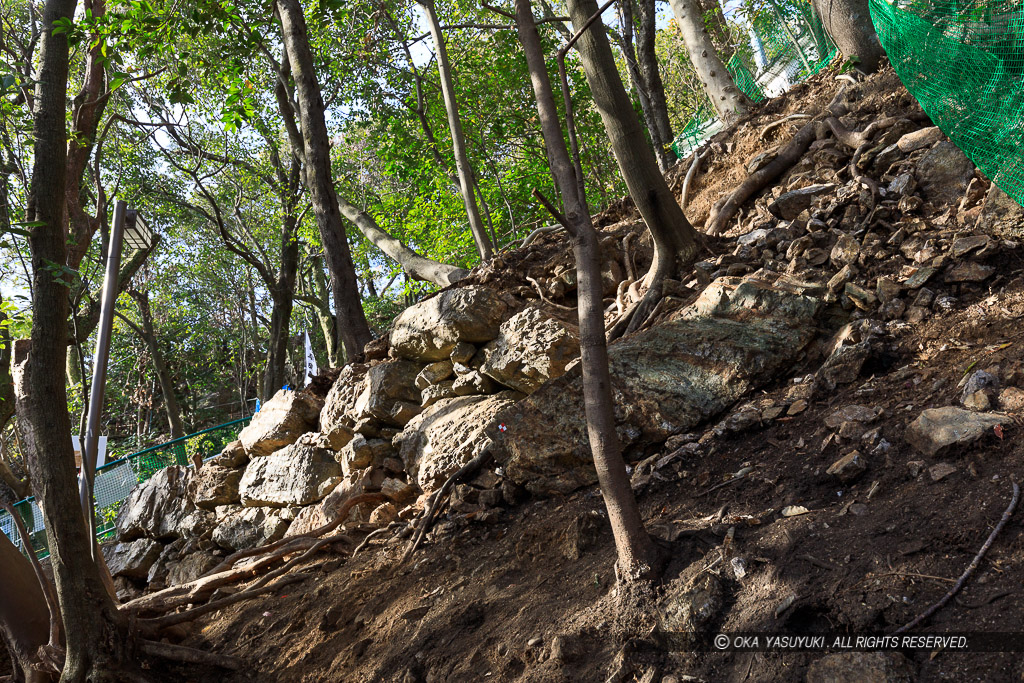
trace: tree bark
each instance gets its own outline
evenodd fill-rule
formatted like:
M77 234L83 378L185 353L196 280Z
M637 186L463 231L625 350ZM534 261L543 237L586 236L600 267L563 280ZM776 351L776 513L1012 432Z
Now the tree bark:
M15 345L15 396L23 438L22 443L32 476L34 490L41 505L50 546L51 560L66 636L66 656L61 680L67 682L112 680L131 659L127 626L104 587L98 566L92 556L94 541L88 535L77 493L64 371L69 307L67 286L59 279L62 274L53 264L66 264L65 196L67 151L66 102L69 56L67 34L54 34L54 22L73 18L75 0L47 0L43 12L43 28L35 99L34 126L35 152L28 200L33 274L33 318L31 343Z
M403 244L380 228L374 219L369 214L346 202L343 198L339 197L339 203L342 214L358 228L362 234L383 252L402 266L403 270L413 279L430 282L444 288L468 276L469 271L459 267L441 263L422 256Z
M150 307L148 293L135 290L129 290L129 294L136 302L140 315L141 327L135 327L133 323L124 318L135 330L147 346L152 357L154 369L163 397L165 410L172 439L180 438L186 435L183 421L181 408L176 396L173 380L167 367L163 352L157 337Z
M612 395L604 328L598 240L584 199L581 195L566 145L529 0L515 0L517 30L526 55L549 161L565 203L564 225L571 234L577 269L581 354L584 400L589 439L599 482L608 512L618 554L617 575L627 581L650 577L655 570L657 551L644 527L621 454L621 446L615 430ZM580 21L578 13L573 15L573 25L582 26L588 14ZM642 148L651 154L645 143Z
M47 645L49 638L49 613L43 592L30 562L4 534L0 532L0 585L4 586L0 594L0 633L8 649L15 673L15 680L43 682L52 679L48 676L33 670L33 665L39 662L37 654L40 647Z
M637 0L638 18L636 25L636 47L637 63L646 89L649 102L650 114L645 111L645 118L650 129L660 170L665 171L677 161L677 157L671 146L674 138L668 115L667 101L656 54L656 0Z
M745 114L752 104L749 98L738 88L715 49L714 44L705 25L702 10L697 0L669 0L693 66L702 83L712 105L721 120L728 123Z
M878 69L881 59L885 54L879 40L870 16L868 0L812 0L813 7L821 19L825 29L846 60L854 61L858 69L866 73L871 73Z
M11 374L12 340L7 323L7 315L0 307L0 431L1 433L15 412L13 382ZM3 300L0 293L0 304Z
M340 338L350 359L360 358L365 345L372 337L360 300L353 261L340 211L331 168L329 139L324 112L325 108L314 68L302 6L297 0L275 0L275 7L282 26L283 40L295 86L295 91L301 123L304 163L303 175L320 232L330 272Z
M576 43L594 100L603 122L622 176L635 203L652 235L655 248L654 260L645 280L649 288L641 311L649 311L661 296L661 284L663 279L679 272L690 263L697 252L696 233L681 210L658 167L650 148L645 142L640 124L625 92L603 24L598 20ZM568 0L567 5L574 26L582 26L597 10L596 0Z
M435 46L442 91L452 138L460 191L463 198L472 234L479 254L482 260L491 259L493 247L485 229L473 191L473 170L468 155L464 133L459 113L452 71L447 49L435 9L433 0L415 0L424 9L428 24Z

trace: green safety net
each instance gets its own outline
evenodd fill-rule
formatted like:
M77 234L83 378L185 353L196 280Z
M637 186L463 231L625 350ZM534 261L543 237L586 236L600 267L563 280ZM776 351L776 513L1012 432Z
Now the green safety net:
M174 465L189 466L195 457L206 459L220 453L227 444L237 439L238 434L252 418L246 417L154 446L101 466L97 469L94 481L94 504L97 538L104 539L114 534L116 515L124 501L135 487L166 467ZM33 549L41 558L49 554L41 509L32 497L14 504L14 509L21 517L32 541ZM21 549L21 539L13 522L6 512L0 511L0 530Z
M1024 204L1024 38L1024 7L1021 3L998 0L963 2L955 0L915 0L894 4L881 0L870 0L870 11L881 43L901 80L936 125L998 186L1019 203Z

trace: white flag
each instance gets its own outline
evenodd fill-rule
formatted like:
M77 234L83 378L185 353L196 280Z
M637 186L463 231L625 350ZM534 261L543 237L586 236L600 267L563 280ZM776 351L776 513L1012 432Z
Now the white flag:
M316 360L311 347L311 344L308 332L305 332L305 381L304 386L308 386L314 376L318 375L318 370Z

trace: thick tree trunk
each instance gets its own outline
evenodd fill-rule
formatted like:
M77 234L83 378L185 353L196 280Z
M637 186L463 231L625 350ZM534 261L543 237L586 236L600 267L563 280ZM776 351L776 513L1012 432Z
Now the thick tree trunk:
M447 113L452 139L460 190L463 198L471 231L481 259L486 260L492 257L493 247L485 229L473 191L473 171L468 155L464 133L458 110L458 106L451 66L441 29L434 5L433 0L416 0L424 9L429 29L435 44L435 55L437 59L442 93Z
M705 25L702 10L697 0L670 0L670 4L679 27L692 64L718 116L727 123L746 113L752 104L750 100L737 86L717 53L713 42Z
M878 69L881 59L885 54L881 46L871 19L867 0L812 0L813 7L821 19L824 27L843 56L848 60L856 62L856 67L867 74Z
M656 156L661 170L665 171L678 160L671 146L674 139L668 115L667 101L656 53L656 0L637 0L636 46L637 62L647 93L649 101L650 113L645 110L645 118L652 133Z
M270 338L268 342L267 364L264 372L260 394L260 399L264 402L270 399L285 383L287 360L287 345L290 329L290 320L293 307L292 295L281 292L272 292L273 305L271 315Z
M275 0L275 7L281 21L284 43L294 82L301 123L305 162L303 174L322 239L330 272L340 338L350 359L361 357L364 345L372 339L359 296L353 262L333 183L328 135L321 92L314 69L302 7L298 0Z
M634 201L652 235L655 246L654 261L646 279L652 299L660 298L660 280L678 272L690 263L697 252L696 233L681 210L658 167L650 148L645 142L640 124L626 94L602 23L598 20L576 43L595 102L602 119L622 176ZM582 26L597 10L596 0L568 0L567 5L574 26Z
M608 512L618 554L617 575L627 581L650 577L655 570L657 552L644 527L621 454L621 445L616 434L604 328L598 241L584 198L580 195L574 169L566 147L551 86L529 0L515 0L518 33L526 55L551 168L556 177L565 205L565 227L571 233L577 268L580 333L584 399L589 438L599 482ZM587 19L579 20L574 13L573 24L581 27ZM642 147L650 153L645 143Z
M66 264L65 192L67 151L66 102L69 54L67 34L53 34L54 22L73 18L75 0L47 0L44 9L34 121L35 153L29 195L29 220L33 222L29 239L34 272L32 342L15 346L15 395L23 439L22 443L32 476L34 490L41 505L50 546L52 566L66 635L66 657L61 680L68 682L113 680L130 658L130 640L125 623L104 587L79 502L72 447L68 436L71 432L64 373L69 307L67 288L52 264Z
M383 230L369 214L346 202L343 198L339 197L339 203L342 214L358 228L363 235L389 257L396 261L410 277L416 280L430 282L441 287L446 287L469 275L468 270L435 261L422 256L406 246Z

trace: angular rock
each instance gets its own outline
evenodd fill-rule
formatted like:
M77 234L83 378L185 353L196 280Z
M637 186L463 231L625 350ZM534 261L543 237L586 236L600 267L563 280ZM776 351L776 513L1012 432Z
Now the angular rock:
M335 459L333 453L329 450L295 444L268 456L253 459L248 466L240 482L240 497L243 505L247 507L269 506L276 507L295 505L307 505L321 499L338 484L342 474L341 466Z
M1007 417L992 413L978 413L951 406L926 410L908 426L905 432L905 439L919 452L928 456L935 456L958 447L966 446L978 440L996 426L1007 423Z
M249 461L249 457L240 441L236 440L226 445L220 454L211 459L207 464L214 464L229 468L234 468L239 467L245 464Z
M964 282L981 282L992 276L996 271L995 267L987 266L971 261L966 261L953 265L944 276L944 280L949 283Z
M999 389L1000 383L998 377L986 371L978 370L970 375L963 387L961 398L961 402L966 405L969 398L974 397L977 393L981 392L985 394L993 394Z
M376 464L382 464L385 458L393 454L393 447L389 441L381 439L367 439L362 435L357 435L342 451L340 457L343 471L345 476L358 469L364 469Z
M786 220L795 220L804 210L809 209L814 198L820 195L833 192L836 186L832 184L818 184L787 192L781 195L768 206L768 210L776 217Z
M354 435L356 404L366 385L365 380L368 366L361 364L350 364L345 366L328 393L320 417L321 432L327 435L334 450L339 450L347 444Z
M373 366L368 372L365 386L362 393L357 400L355 410L358 418L372 417L385 423L402 426L419 411L420 393L414 383L422 366L408 361L398 360Z
M825 425L830 428L834 429L840 426L844 422L850 421L859 422L866 424L870 424L879 418L883 412L882 408L851 404L843 407L833 413L825 419Z
M416 377L415 382L416 388L422 390L431 385L437 384L449 378L453 374L454 368L452 360L443 360L431 363L424 367Z
M223 506L217 510L218 524L213 530L212 541L224 549L235 551L254 547L278 540L283 537L289 523L282 519L276 511L263 508L245 508L237 506Z
M847 233L843 233L839 237L834 245L830 254L830 260L834 267L838 268L855 263L860 253L860 245L855 238Z
M956 472L957 468L950 463L940 462L928 469L929 475L932 481L938 482Z
M1012 238L1017 238L1024 235L1024 209L995 184L991 184L977 221L977 227L983 232L989 234L1005 235Z
M963 195L974 172L974 165L959 148L949 141L943 141L932 147L918 162L916 172L925 199L937 204L957 204Z
M390 338L392 348L403 358L426 362L447 359L460 341L477 343L488 342L497 336L499 327L508 312L508 304L495 290L481 286L469 286L443 291L431 298L407 308L395 319Z
M610 365L617 430L624 446L661 443L671 435L687 430L722 413L751 390L771 380L786 369L815 335L814 320L822 302L817 298L785 292L755 277L742 279L722 278L707 287L696 302L663 323L609 346ZM596 482L583 412L581 367L575 366L564 375L546 384L528 397L503 411L487 431L496 446L495 455L513 481L537 494L563 493ZM507 431L497 430L497 422L504 423Z
M397 510L394 504L386 502L374 509L371 513L368 521L371 525L378 526L385 526L397 518Z
M422 408L426 408L440 400L449 398L453 398L458 395L454 389L455 381L449 380L435 384L426 386L421 392L421 397L420 404Z
M184 584L195 580L218 565L222 559L205 550L200 550L189 554L171 564L167 572L166 579L167 586L175 586Z
M188 494L197 507L208 510L212 510L219 505L240 503L239 486L243 473L243 469L231 469L218 465L212 461L193 474L188 489Z
M459 342L452 350L449 357L453 364L468 364L477 352L477 348L473 344L466 342Z
M159 557L163 549L163 544L147 538L141 538L131 542L115 544L110 551L104 553L107 564L112 576L121 576L132 579L146 579L150 569Z
M878 300L873 293L851 282L847 282L844 288L844 293L854 305L862 310L871 310Z
M473 457L473 450L493 421L496 414L513 403L514 392L503 392L490 396L469 396L439 401L414 418L393 441L411 479L416 482L424 492L429 493L442 485L448 477Z
M486 395L494 393L500 388L494 381L474 370L459 376L453 383L453 391L456 396L479 395Z
M239 439L250 457L265 456L293 443L304 433L315 430L324 402L313 394L302 391L291 391L281 390L270 400L265 403L239 435Z
M911 683L914 679L914 670L909 660L903 654L888 652L850 652L826 655L811 663L806 673L806 683Z
M844 483L851 483L864 473L867 469L867 464L864 458L859 451L854 450L833 463L827 470L827 474L834 476Z
M161 470L133 490L119 512L116 521L120 541L130 541L144 536L158 540L180 536L184 522L195 507L187 495L189 481L192 475L192 469L179 466L172 466Z
M1024 391L1016 387L1009 387L1000 391L999 398L999 405L1003 410L1011 412L1019 412L1024 409Z
M941 130L935 126L931 126L903 135L897 143L902 152L908 153L935 144L945 137Z
M579 342L577 334L564 324L549 317L536 308L529 307L502 323L499 336L483 349L485 360L479 371L499 383L527 394L537 390L544 383L562 375L567 365L579 356Z

